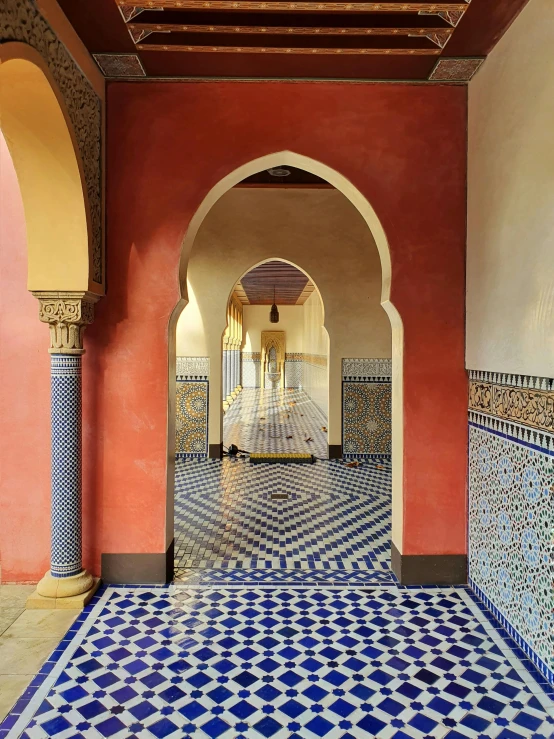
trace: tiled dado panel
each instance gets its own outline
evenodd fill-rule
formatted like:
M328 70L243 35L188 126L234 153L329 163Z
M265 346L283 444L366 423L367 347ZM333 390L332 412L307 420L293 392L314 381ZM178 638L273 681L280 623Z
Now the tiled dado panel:
M312 355L300 353L286 353L285 364L285 386L288 388L301 388L305 386L306 364L325 371L327 364L327 358L323 355ZM261 356L259 352L242 352L242 386L257 388L261 387Z
M177 357L176 366L176 458L205 457L208 453L208 408L209 386L209 357Z
M554 521L554 463L553 380L547 379L471 371L470 375L469 420L469 573L472 586L550 682L554 684L553 555Z
M259 388L261 380L261 354L258 352L241 352L242 378L242 384L243 388Z
M357 358L342 360L342 407L343 413L342 438L343 454L348 455L378 457L391 455L392 450L391 435L392 367L390 359Z
M303 353L286 353L285 358L285 388L302 388L304 385L304 376Z

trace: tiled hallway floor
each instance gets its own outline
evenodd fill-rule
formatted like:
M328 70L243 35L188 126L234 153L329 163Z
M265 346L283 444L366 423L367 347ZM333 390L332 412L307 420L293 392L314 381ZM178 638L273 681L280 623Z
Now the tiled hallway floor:
M328 435L323 429L327 427L327 419L324 414L305 392L299 389L275 390L263 390L245 387L223 417L223 443L226 448L232 443L249 452L304 452L313 454L319 458L324 459L328 458Z
M0 736L15 739L139 738L174 739L319 739L422 739L426 738L515 739L526 737L549 739L554 735L553 703L463 588L402 588L394 586L366 589L275 589L180 587L109 587L89 605L0 731Z
M246 458L240 459L178 461L176 471L175 510L175 561L177 578L183 569L192 567L291 570L387 570L390 556L391 485L391 463L367 461L359 468L349 468L339 461L319 461L314 464L252 464ZM274 494L288 496L288 499L273 499Z

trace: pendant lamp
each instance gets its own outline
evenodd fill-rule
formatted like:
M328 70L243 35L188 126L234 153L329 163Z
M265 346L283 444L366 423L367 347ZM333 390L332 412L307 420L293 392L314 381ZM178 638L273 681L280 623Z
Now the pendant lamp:
M274 302L271 308L270 313L270 322L273 323L278 323L279 321L279 312L277 306L275 302L275 285L274 287Z

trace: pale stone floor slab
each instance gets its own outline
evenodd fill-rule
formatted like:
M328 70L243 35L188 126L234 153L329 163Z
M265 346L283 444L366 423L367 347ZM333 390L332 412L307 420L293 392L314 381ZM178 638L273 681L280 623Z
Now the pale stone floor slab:
M25 611L26 598L35 590L36 585L0 585L0 722L5 717L76 618L78 610L49 610Z

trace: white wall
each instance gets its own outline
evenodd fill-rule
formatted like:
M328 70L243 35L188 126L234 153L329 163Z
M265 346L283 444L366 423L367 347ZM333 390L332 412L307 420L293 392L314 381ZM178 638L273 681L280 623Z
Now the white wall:
M554 14L551 0L531 0L489 56L469 87L467 313L467 367L475 369L554 377Z
M367 225L355 207L338 191L331 189L274 189L234 188L224 194L207 215L197 234L188 267L188 282L194 291L206 335L207 354L211 359L209 418L209 444L215 444L221 441L221 338L225 325L226 305L234 285L250 269L264 260L282 258L295 264L309 275L320 291L325 310L325 326L329 335L331 350L329 373L330 400L329 409L329 444L341 444L341 361L343 357L391 357L391 329L388 317L380 304L381 288L381 270L377 247ZM187 311L186 307L177 324L177 355L191 355L183 329Z
M322 366L309 360L305 355L329 356L329 338L324 326L324 307L318 293L315 290L305 303L303 307L303 351L305 358L303 365L304 389L314 402L328 415L329 385L329 370L328 365Z
M261 352L261 332L276 330L286 332L286 353L298 353L303 351L303 306L278 306L280 317L278 324L271 324L269 318L270 306L247 305L243 306L243 352Z

